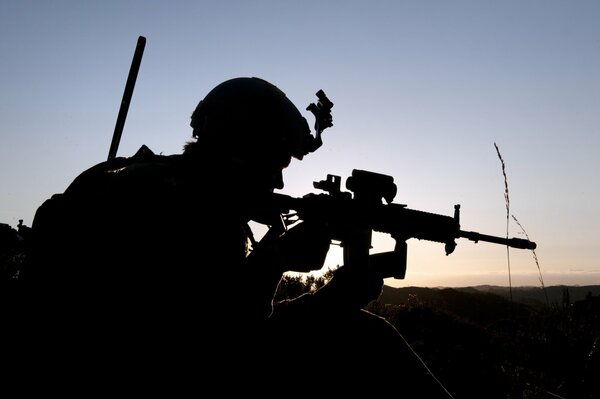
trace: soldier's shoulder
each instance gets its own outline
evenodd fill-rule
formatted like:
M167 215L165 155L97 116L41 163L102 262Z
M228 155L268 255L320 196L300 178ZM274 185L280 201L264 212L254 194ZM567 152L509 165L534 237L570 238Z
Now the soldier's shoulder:
M177 174L181 163L181 154L169 155L156 154L144 144L134 155L129 157L118 157L97 164L84 171L75 178L65 191L65 195L69 196L90 193L97 193L118 188L132 188L137 184L148 184L153 183L158 184L168 176L173 176Z

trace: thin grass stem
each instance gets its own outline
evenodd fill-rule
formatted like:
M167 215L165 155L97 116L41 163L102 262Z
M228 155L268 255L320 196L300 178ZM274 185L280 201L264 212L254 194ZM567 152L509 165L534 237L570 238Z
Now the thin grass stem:
M499 149L498 145L494 141L494 145L499 159L500 159L504 181L505 190L504 193L506 212L506 237L508 241L509 235L510 208L510 201L508 185L508 181L506 171L505 163ZM510 258L510 248L508 245L506 246L507 256L508 275L509 283L509 288L510 302L512 303L513 298L512 291L511 271Z

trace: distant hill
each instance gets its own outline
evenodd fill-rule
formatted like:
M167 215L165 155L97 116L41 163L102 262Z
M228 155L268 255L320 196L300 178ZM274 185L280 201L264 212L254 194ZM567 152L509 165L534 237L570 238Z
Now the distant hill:
M385 305L399 305L414 308L427 308L438 311L442 311L455 317L482 325L487 325L514 316L523 316L529 313L530 306L519 302L511 304L504 296L495 293L480 291L472 287L458 288L432 288L412 287L396 288L385 286L377 301Z
M600 285L576 286L557 285L553 286L545 287L545 290L540 287L512 287L512 297L514 301L520 302L535 306L541 304L546 304L546 295L550 304L562 305L565 301L565 295L568 295L567 300L571 303L583 300L589 295L596 296L600 295ZM493 293L509 299L511 290L507 287L483 285L471 287L479 291Z
M487 294L494 295L507 300L511 298L511 290L513 302L517 302L535 307L543 306L548 304L553 305L563 305L566 299L570 304L582 300L590 295L595 296L600 295L600 285L578 286L571 286L561 285L545 287L545 289L538 287L510 287L487 285L466 287L454 288L437 288L407 287L397 288L385 286L382 295L379 299L381 302L391 304L406 304L410 296L434 304L440 300L450 292L455 291L470 294ZM485 297L476 296L480 299Z

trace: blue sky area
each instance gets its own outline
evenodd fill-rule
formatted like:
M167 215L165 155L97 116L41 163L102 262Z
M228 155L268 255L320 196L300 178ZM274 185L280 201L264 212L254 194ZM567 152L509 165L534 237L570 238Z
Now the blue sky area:
M600 284L599 140L600 136L600 2L594 1L267 1L2 1L0 8L0 222L16 226L20 218L30 226L37 207L54 193L62 192L81 171L106 159L137 37L146 36L147 43L118 154L131 155L144 143L157 153L178 153L191 134L188 121L197 102L218 83L237 76L259 76L279 86L311 122L313 118L304 108L316 99L315 92L322 88L334 103L334 126L325 132L323 148L286 169L284 193L297 196L313 191L312 182L333 174L348 177L355 168L393 175L399 191L395 201L423 211L452 215L454 204L461 204L463 229L504 236L507 230L503 174L494 144L498 145L505 164L509 187L510 211L537 245L537 265L532 252L460 239L455 253L446 258L442 245L409 239L408 268L405 280L388 280L388 285L457 286L480 284L508 285L508 260L513 285L539 285L540 272L545 284ZM376 235L373 252L390 250L394 242L386 235ZM339 265L341 249L332 246L327 266ZM511 216L508 228L510 236L524 236Z

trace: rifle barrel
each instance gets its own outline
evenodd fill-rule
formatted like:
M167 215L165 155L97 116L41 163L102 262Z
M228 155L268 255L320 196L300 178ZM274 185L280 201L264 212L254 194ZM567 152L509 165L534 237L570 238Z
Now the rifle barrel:
M460 230L458 236L459 237L463 237L475 242L482 241L494 243L504 245L515 248L522 249L529 249L533 250L537 247L536 243L525 239L515 238L506 238L495 236L488 235L470 231L466 231Z

